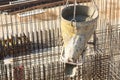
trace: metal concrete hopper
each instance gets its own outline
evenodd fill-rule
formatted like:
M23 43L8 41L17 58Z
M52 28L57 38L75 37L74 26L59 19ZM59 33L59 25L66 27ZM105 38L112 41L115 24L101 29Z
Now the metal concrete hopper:
M79 63L77 63L77 60L80 56L85 48L87 43L91 36L94 32L97 26L98 13L98 12L97 8L93 7L91 7L80 5L76 5L75 19L73 21L74 7L75 6L69 6L63 9L62 12L61 28L62 32L63 40L64 41L63 52L61 56L61 61L68 64L73 66L74 65L79 65ZM72 67L71 69L72 71L74 67ZM68 69L67 67L66 69Z

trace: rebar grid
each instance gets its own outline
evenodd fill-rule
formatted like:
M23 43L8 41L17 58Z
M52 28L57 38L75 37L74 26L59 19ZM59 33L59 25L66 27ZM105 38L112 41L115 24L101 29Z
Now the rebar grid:
M51 6L52 8L43 6L40 10L44 10L45 12L38 14L34 14L37 12L33 11L34 15L29 15L33 12L28 12L29 16L22 17L21 18L20 13L16 13L16 9L13 9L13 11L6 14L6 11L3 11L0 15L0 47L0 80L68 80L81 80L79 79L86 80L119 80L120 78L120 71L119 73L120 65L119 59L120 53L120 18L119 14L120 10L120 5L119 7L120 1L118 0L96 0L96 2L99 8L100 16L98 22L98 26L96 32L96 43L94 46L90 44L89 43L85 51L84 62L82 66L79 66L78 71L75 77L73 78L67 78L64 73L64 64L60 62L60 57L61 49L63 44L62 39L60 26L61 26L60 20L61 22L61 9L65 7L64 6L63 3ZM17 10L17 11L26 9L26 7L22 8L20 6ZM89 42L93 42L95 38L91 38ZM34 11L37 7L31 7ZM86 5L90 5L89 3L85 3L85 6ZM79 3L83 5L84 5L84 3ZM27 13L23 14L26 15Z

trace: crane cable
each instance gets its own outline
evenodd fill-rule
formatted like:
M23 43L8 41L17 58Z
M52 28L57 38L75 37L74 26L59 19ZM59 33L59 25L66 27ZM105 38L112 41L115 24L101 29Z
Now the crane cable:
M76 6L77 4L76 0L75 0L74 5L74 11L73 16L73 20L75 20L76 16Z
M74 0L74 6L73 19L70 21L77 21L75 20L76 16L76 10L77 0ZM69 4L69 0L66 0L66 6L67 8Z

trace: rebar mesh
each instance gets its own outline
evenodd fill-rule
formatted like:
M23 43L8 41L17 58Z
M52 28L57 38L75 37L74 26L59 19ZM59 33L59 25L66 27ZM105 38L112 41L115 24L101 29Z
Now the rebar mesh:
M63 1L59 1L57 2L48 4L40 5L36 4L29 7L28 6L16 8L11 10L1 10L0 19L0 80L65 80L69 79L69 78L65 76L64 71L64 64L60 62L60 56L61 50L63 43L61 33L61 9L64 8L64 3ZM119 60L120 52L120 14L119 16L120 9L120 5L119 7L120 1L118 0L96 0L96 2L99 8L99 12L100 14L99 18L96 33L95 31L96 36L91 37L91 38L84 53L86 53L83 57L84 61L81 67L80 65L79 67L75 77L70 79L71 80L120 80L120 71L119 73L120 65L120 58ZM39 9L40 13L36 14L37 11L29 12L22 14L24 16L21 16L21 12L22 13L29 10L35 10L36 8ZM86 6L90 4L89 3L85 3ZM84 3L80 3L80 4L84 5L84 4Z

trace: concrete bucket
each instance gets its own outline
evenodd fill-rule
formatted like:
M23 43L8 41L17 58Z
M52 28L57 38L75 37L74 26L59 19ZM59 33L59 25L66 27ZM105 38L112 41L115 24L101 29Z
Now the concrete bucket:
M86 6L80 5L76 5L75 18L76 19L73 19L74 13L73 14L74 10L74 6L69 6L63 9L62 12L62 16L61 25L62 35L64 43L63 47L63 51L61 55L61 61L65 63L66 63L65 73L67 73L67 75L74 75L74 71L73 73L72 70L77 70L75 69L78 64L79 66L79 63L77 61L85 48L87 43L91 36L94 32L97 26L98 12L97 8L93 7ZM69 66L70 65L72 66Z

